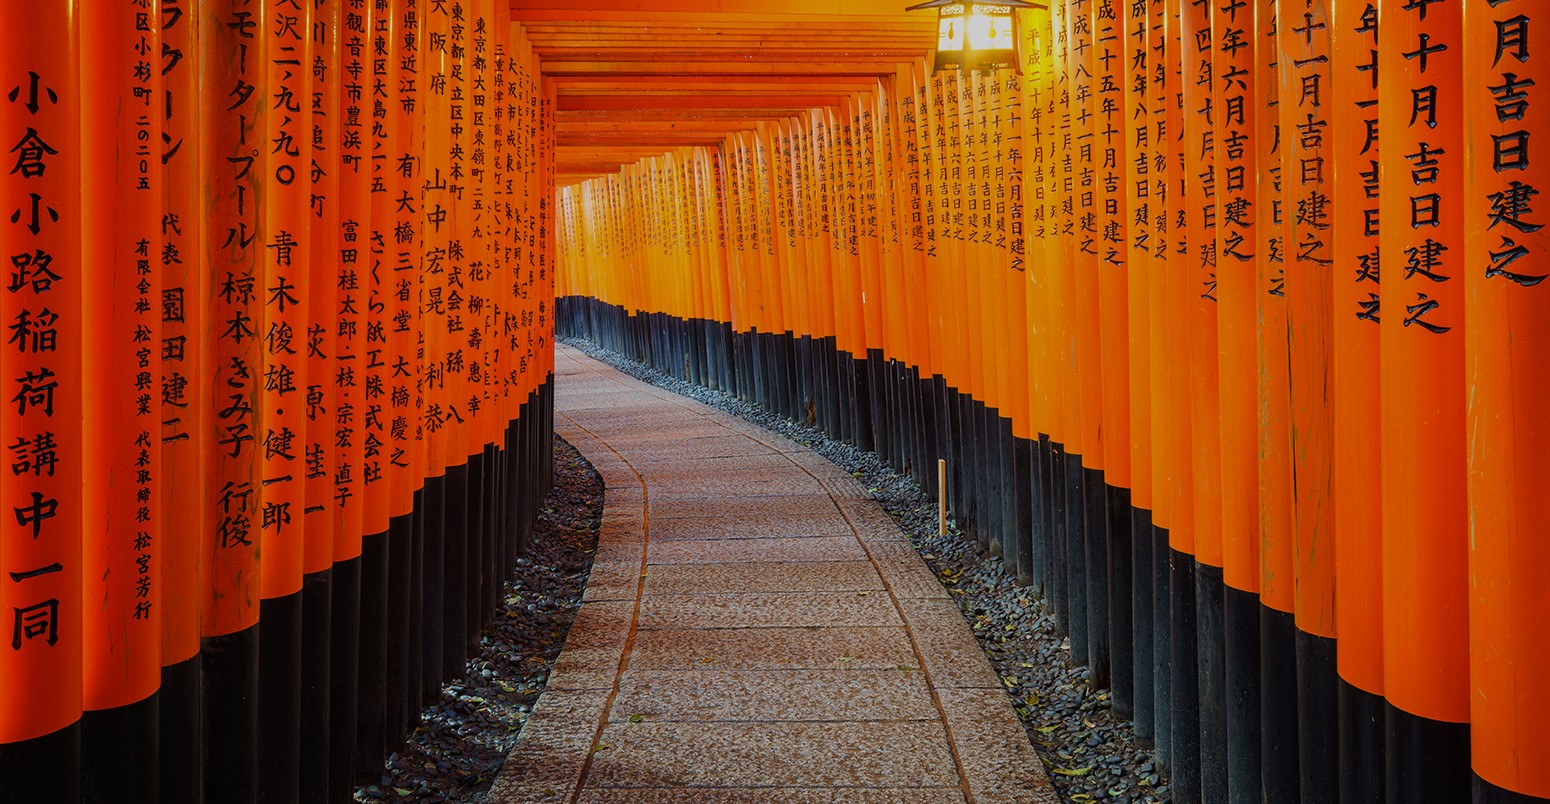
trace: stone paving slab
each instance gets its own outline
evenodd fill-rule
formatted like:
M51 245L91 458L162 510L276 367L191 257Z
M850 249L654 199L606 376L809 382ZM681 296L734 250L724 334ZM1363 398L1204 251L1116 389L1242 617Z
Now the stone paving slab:
M818 495L826 488L810 476L788 466L783 472L766 469L755 469L732 471L705 469L698 467L686 468L665 478L667 487L653 496L657 500L696 499L726 499L729 495L739 498L786 497L796 493ZM662 476L658 474L646 476L649 481Z
M713 565L653 565L648 568L644 591L645 595L723 594L741 592L855 592L884 589L881 576L870 560L848 561L760 562Z
M867 560L867 555L854 536L844 537L818 537L787 539L773 538L751 539L683 540L653 544L648 556L651 565L675 564L730 564L754 562L819 561L844 561Z
M772 722L905 720L936 721L939 717L923 674L915 670L883 669L781 670L751 671L704 669L673 671L631 671L624 674L610 716L610 722L630 721L669 722Z
M899 615L886 593L856 592L754 593L650 596L642 599L637 626L640 630L772 627L818 627L841 626L868 627L902 624Z
M849 804L961 804L967 800L959 788L929 788L901 789L873 788L812 788L760 787L756 788L700 788L692 790L652 790L632 789L584 791L579 800L583 804L834 804L839 801Z
M724 498L711 498L692 500L673 500L651 505L650 512L651 518L701 518L730 516L744 518L760 518L777 521L789 517L807 518L837 514L839 510L833 499L826 494L803 494L791 496L776 496L728 500Z
M705 667L755 670L786 669L890 668L919 661L902 626L882 628L831 627L827 628L763 628L708 630L665 630L640 632L633 647L630 669L683 669Z
M837 511L805 517L790 517L774 520L762 517L726 516L714 517L654 518L652 526L652 542L659 545L668 541L698 539L735 539L851 537L854 530Z
M942 724L928 721L881 721L826 723L638 723L610 724L605 730L593 759L587 785L601 787L645 787L748 786L777 782L795 786L868 787L945 787L960 782Z
M562 346L557 353L557 431L588 457L603 478L605 507L595 562L582 607L547 685L490 793L489 801L612 804L762 803L955 804L1052 803L1055 796L1003 690L958 609L907 541L858 481L801 444L638 381Z

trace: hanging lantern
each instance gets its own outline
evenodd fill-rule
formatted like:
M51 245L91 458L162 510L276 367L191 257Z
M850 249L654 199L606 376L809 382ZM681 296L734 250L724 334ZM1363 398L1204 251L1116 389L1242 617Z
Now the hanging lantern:
M1016 26L1018 9L1043 7L1023 0L1009 0L999 3L967 3L948 0L929 0L910 7L906 11L937 8L939 21L934 66L935 71L954 69L985 70L1018 66Z

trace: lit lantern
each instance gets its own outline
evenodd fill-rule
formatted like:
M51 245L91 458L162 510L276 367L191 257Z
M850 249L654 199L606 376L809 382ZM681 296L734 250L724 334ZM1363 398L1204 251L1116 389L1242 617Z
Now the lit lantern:
M1022 0L1009 0L999 3L966 3L949 0L930 0L910 7L908 11L934 8L938 10L939 25L934 69L938 71L952 69L984 70L1018 66L1016 26L1016 9L1044 7Z

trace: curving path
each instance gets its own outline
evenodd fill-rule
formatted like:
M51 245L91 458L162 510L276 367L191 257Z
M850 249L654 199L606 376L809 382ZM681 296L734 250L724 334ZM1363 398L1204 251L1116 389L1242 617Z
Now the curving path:
M581 610L548 685L490 794L490 801L658 804L669 802L854 802L865 804L1055 802L1056 798L1008 700L958 610L892 521L848 473L788 439L635 379L562 346L558 349L556 429L598 468L606 488L600 544Z

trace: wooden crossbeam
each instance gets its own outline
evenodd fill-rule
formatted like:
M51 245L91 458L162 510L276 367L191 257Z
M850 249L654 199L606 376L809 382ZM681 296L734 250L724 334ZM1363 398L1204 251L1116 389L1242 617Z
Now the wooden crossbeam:
M630 75L654 75L668 77L715 75L777 75L800 76L824 75L861 76L881 76L894 74L897 68L897 61L829 61L815 62L757 61L746 59L740 60L705 61L545 61L542 66L547 76L615 74Z
M879 80L892 80L901 66L929 57L936 33L935 15L905 13L903 0L664 0L512 0L512 18L523 24L524 36L539 56L546 81L556 91L557 160L563 184L616 172L622 166L684 146L718 146L733 134L750 134L759 126L807 116L815 108L840 108L856 94L877 91Z

